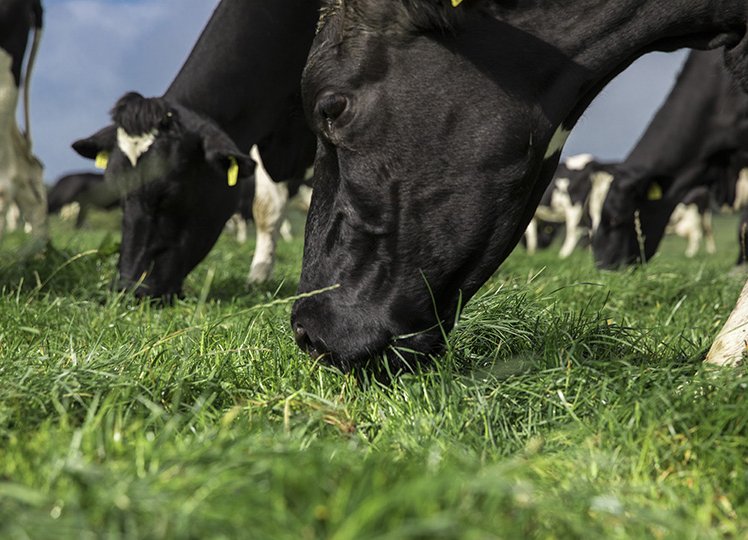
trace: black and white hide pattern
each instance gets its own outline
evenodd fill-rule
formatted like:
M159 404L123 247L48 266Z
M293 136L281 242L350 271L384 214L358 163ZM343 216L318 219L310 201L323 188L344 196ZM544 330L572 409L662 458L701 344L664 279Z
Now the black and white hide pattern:
M0 244L8 221L7 214L15 205L32 232L32 239L25 248L31 254L43 248L48 238L45 190L43 179L43 166L33 152L29 120L28 90L31 80L32 69L42 32L42 8L39 0L7 0L0 5ZM25 132L21 132L16 120L16 113L22 88L24 97ZM24 74L23 65L29 35L32 31L34 36Z

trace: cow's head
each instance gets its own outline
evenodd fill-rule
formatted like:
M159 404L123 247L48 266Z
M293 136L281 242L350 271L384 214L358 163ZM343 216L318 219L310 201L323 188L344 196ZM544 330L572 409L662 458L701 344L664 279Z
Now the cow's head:
M453 8L450 2L385 2L370 0L347 0L323 9L321 27L310 53L302 84L305 111L318 139L311 207L307 221L300 294L332 288L296 301L291 322L299 345L313 355L346 369L386 350L392 360L410 362L414 353L434 353L444 348L443 335L452 328L459 304L472 296L519 241L557 164L567 131L561 125L574 106L575 96L561 86L553 97L542 91L563 67L573 72L576 67L556 49L481 12ZM556 111L545 99L560 99L563 104ZM460 31L469 23L471 32Z
M665 177L653 177L641 169L620 166L615 173L603 205L599 225L593 236L593 251L599 269L615 269L631 264L648 260L654 255L672 211L676 203L668 192L672 184L672 179Z
M163 98L145 98L135 93L128 93L119 100L111 112L114 124L72 145L83 156L105 162L105 186L113 197L121 198L123 209L123 233L119 264L119 288L132 289L137 296L151 296L167 300L180 293L184 278L204 257L216 241L226 221L236 209L239 192L230 183L252 174L255 165L213 121L203 115Z

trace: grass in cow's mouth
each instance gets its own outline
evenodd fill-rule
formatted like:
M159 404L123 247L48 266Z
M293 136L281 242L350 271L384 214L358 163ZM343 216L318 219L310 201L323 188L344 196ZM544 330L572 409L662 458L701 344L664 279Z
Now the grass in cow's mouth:
M736 538L748 531L746 380L732 372L703 372L699 363L742 287L741 278L726 276L733 260L735 219L721 218L716 221L719 256L686 260L677 239L667 241L665 252L639 271L597 273L588 254L578 253L560 263L553 250L529 258L520 248L464 310L446 350L432 369L401 376L384 385L314 363L295 346L289 324L290 303L276 301L296 294L302 239L280 246L276 279L262 287L244 285L252 249L225 237L185 283L186 297L161 310L144 303L124 303L108 289L117 260L103 248L106 226L79 234L53 221L55 250L18 268L12 259L21 234L5 239L0 279L0 538L337 538Z

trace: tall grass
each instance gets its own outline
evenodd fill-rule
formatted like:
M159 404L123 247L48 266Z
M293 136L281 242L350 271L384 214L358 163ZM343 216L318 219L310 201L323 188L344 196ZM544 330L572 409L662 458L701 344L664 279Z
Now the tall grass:
M746 383L740 372L704 370L700 364L715 334L730 311L745 278L729 276L734 254L734 218L717 219L719 256L686 260L678 240L669 240L662 253L642 269L598 274L587 253L580 252L560 263L556 249L530 257L519 248L465 308L444 354L432 368L384 383L317 365L295 348L287 320L300 269L301 239L280 246L277 276L269 285L249 286L244 282L252 249L226 236L186 281L186 298L162 310L108 290L116 269L116 231L104 216L93 231L76 232L55 221L54 249L21 264L15 253L23 235L12 235L0 251L0 538L185 538L336 539L465 538L736 538L748 533L748 507Z

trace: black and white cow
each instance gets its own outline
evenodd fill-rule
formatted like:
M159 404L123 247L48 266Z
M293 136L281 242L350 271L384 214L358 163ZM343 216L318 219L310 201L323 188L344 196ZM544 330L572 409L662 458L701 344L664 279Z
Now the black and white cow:
M600 223L603 204L618 167L618 163L602 163L595 161L590 154L582 154L568 158L560 163L552 180L545 192L525 233L525 238L528 252L532 254L537 247L548 247L561 225L565 225L565 238L559 253L561 259L568 257L583 238L588 246ZM712 195L706 186L697 186L689 191L672 212L665 232L676 234L687 240L686 257L694 257L704 239L707 253L714 253L716 249L711 223L712 217ZM734 178L732 184L720 187L732 188L733 204L738 205Z
M30 249L35 250L43 246L47 239L47 222L43 167L32 151L29 108L29 88L34 61L41 37L43 12L40 0L6 0L0 4L0 244L4 235L7 211L16 203L25 221L30 224L34 238ZM21 86L24 90L25 133L21 132L15 120ZM25 72L22 80L23 65L29 34L33 28L34 36Z
M336 0L327 2L302 80L305 110L318 139L311 208L307 220L299 293L321 292L296 300L291 318L297 344L313 356L347 369L383 352L402 368L443 349L445 333L454 325L456 309L476 292L519 242L557 166L561 150L572 127L602 88L637 58L650 51L682 48L723 49L727 68L748 88L748 6L744 0L684 0L676 4L653 0L586 0L581 2L480 0Z
M124 216L119 265L119 287L134 288L135 295L167 299L180 294L184 278L213 246L225 224L236 209L240 194L228 184L253 173L253 162L246 153L257 143L266 170L275 181L302 176L312 158L314 139L305 124L299 99L299 81L317 21L318 3L306 0L221 0L178 75L162 97L146 99L132 92L120 99L112 112L114 124L73 145L78 153L93 159L103 151L110 152L104 178L116 198L121 196Z
M718 51L693 51L689 56L672 90L635 146L621 165L611 186L603 208L603 220L593 240L595 257L600 268L613 268L652 257L664 235L669 218L676 206L690 190L699 185L732 185L731 189L721 189L733 193L733 201L725 200L716 202L732 204L735 199L735 187L748 150L748 97L735 83L725 68L722 52Z
M709 254L716 254L716 245L712 225L712 197L708 186L698 186L691 189L677 205L671 215L665 231L673 233L686 239L687 243L685 255L690 258L697 254L703 240L705 244L705 251Z
M614 163L603 163L596 161L591 154L580 154L568 158L560 163L551 182L545 192L525 233L528 252L533 253L538 245L537 238L544 228L565 224L565 239L559 253L560 258L566 258L571 254L574 248L586 234L590 238L599 225L602 205L613 177ZM549 241L546 234L544 245Z

